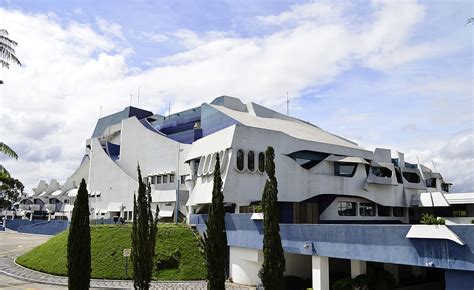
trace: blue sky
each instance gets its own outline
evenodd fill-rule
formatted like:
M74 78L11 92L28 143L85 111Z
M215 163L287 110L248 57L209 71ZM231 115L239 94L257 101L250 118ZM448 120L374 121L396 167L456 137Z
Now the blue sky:
M291 115L311 122L329 131L353 140L368 148L384 147L405 152L411 162L418 156L423 164L430 164L433 159L438 170L454 182L456 191L474 191L474 151L473 59L474 25L465 25L467 19L474 16L473 1L452 1L94 1L3 1L0 10L0 27L8 30L11 37L19 42L18 55L23 61L24 67L0 71L6 84L1 87L2 115L0 126L2 138L24 157L19 161L1 160L30 187L41 178L58 178L63 181L74 169L82 157L84 140L91 134L100 106L104 114L112 113L127 105L132 93L134 105L138 105L136 95L140 86L141 106L158 113L166 112L169 101L174 111L205 102L224 94L263 104L285 113L286 92L289 91Z

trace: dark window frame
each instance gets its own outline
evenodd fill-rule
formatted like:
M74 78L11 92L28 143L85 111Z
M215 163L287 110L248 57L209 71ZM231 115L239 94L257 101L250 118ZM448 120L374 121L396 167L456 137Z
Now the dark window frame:
M255 172L256 169L255 164L255 152L251 150L250 149L247 153L247 169L251 172Z
M406 172L402 172L402 175L405 181L407 181L409 183L417 184L421 182L421 178L420 177L417 173L413 172L409 172L405 171Z
M371 171L372 174L378 177L389 178L391 178L393 174L391 169L390 169L386 167L380 166L382 167L376 166L372 166Z
M392 216L392 212L391 207L387 206L385 206L377 204L377 215L381 217L390 217ZM388 212L388 213L386 212L387 210ZM382 213L384 214L381 214Z
M403 207L393 207L392 210L392 215L395 217L404 217L405 215L405 211Z
M359 205L359 215L361 216L365 216L372 217L376 216L376 204L372 202L360 202ZM370 207L368 206L372 206L372 214L368 214L366 213L370 213L366 208Z
M245 168L245 154L244 150L240 149L236 151L236 167L238 171L243 171ZM241 166L239 166L240 164L241 162Z
M348 177L353 177L357 171L358 163L340 162L334 162L334 174L335 176ZM349 174L342 174L340 170L341 165L342 166L353 166L352 172Z
M264 173L265 171L265 153L263 152L259 152L258 155L258 170L260 173Z
M338 208L337 206L339 216L357 216L357 204L356 202L348 201L338 201ZM350 204L352 205L352 208L348 208L347 205ZM346 213L354 213L352 214L344 214ZM349 210L351 211L348 211Z
M156 178L156 184L161 184L162 182L162 176L161 175L157 175Z

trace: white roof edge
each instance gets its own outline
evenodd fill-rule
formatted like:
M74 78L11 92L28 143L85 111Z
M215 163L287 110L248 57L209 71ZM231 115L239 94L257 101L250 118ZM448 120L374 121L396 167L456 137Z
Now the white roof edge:
M450 240L460 245L465 245L465 243L453 232L445 225L412 225L405 238L433 239L441 239Z
M474 192L468 192L464 193L449 193L443 194L445 198L448 202L450 204L474 204Z

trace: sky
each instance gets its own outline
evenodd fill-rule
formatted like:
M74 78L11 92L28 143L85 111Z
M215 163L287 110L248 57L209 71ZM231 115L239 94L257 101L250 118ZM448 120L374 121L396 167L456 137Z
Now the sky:
M474 67L473 63L474 25L466 25L467 18L474 17L474 2L469 0L391 1L249 1L137 1L51 1L18 1L0 0L0 28L7 29L10 37L18 43L16 54L23 65L0 70L0 126L0 140L11 146L19 155L19 161L0 156L0 162L30 190L42 179L56 178L62 183L78 166L84 153L86 139L90 137L98 117L118 111L131 104L165 115L170 104L173 112L212 101L216 96L227 95L258 103L285 114L287 92L290 99L290 115L310 122L328 131L349 139L368 149L379 147L404 152L407 161L433 166L452 184L454 192L474 192Z

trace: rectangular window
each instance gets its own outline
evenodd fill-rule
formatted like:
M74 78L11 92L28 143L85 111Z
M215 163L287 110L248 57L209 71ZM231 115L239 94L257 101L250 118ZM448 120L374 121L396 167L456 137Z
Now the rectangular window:
M336 162L334 163L335 169L335 175L338 176L349 177L353 177L356 171L357 167L357 163L344 163Z
M391 216L391 208L386 206L378 205L377 206L378 216L387 217Z
M169 177L169 182L172 183L174 182L174 174L170 174Z
M402 207L393 207L393 216L396 217L403 217L404 215L404 208Z
M435 188L436 188L436 178L429 178L425 180L426 184L426 187Z
M338 203L338 212L339 216L356 216L356 202L340 201Z
M171 202L167 202L166 201L165 206L171 206L174 204Z
M156 177L156 184L161 184L162 182L162 177L163 176L159 175L157 176Z
M168 178L168 175L163 175L162 178L163 183L167 183L168 181L167 182Z
M180 178L180 182L181 184L185 184L186 176L187 175L181 175Z
M155 176L151 176L151 184L155 184L156 180L156 177Z
M359 203L359 210L360 216L375 216L375 203Z

